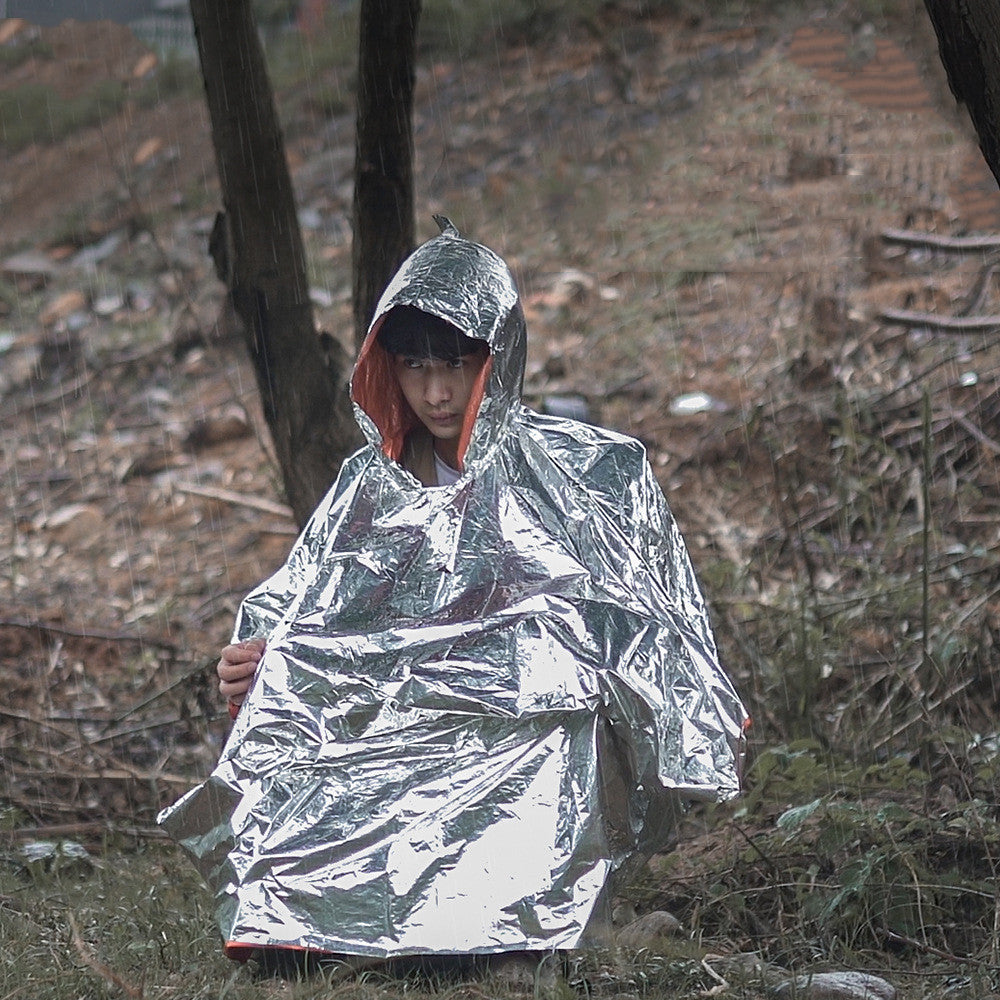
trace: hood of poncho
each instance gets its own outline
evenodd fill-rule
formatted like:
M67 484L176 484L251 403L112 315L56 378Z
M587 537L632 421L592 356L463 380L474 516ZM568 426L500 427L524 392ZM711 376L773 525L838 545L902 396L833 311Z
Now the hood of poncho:
M512 413L520 402L526 359L525 322L514 280L505 262L491 250L463 237L444 219L444 232L418 248L403 264L380 299L356 365L351 387L356 417L369 443L398 463L406 435L418 424L391 372L391 357L376 340L385 315L395 306L413 306L450 323L468 336L486 342L491 355L480 373L469 404L459 444L459 458L464 471L473 472L507 432Z

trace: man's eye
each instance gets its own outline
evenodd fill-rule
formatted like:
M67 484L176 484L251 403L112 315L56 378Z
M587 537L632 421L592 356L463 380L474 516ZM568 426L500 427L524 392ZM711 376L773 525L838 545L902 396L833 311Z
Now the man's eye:
M460 369L464 367L465 363L464 358L459 357L448 360L448 367L452 369Z
M418 369L422 367L422 363L420 359L412 358L404 358L403 363L404 367L410 369Z

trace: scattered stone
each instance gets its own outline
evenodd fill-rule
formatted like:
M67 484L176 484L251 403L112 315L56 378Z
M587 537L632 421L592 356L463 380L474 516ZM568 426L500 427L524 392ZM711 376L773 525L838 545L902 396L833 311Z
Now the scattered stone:
M7 258L0 267L0 276L14 284L18 291L24 293L38 290L45 287L56 273L56 268L49 256L39 251L26 251Z
M43 307L38 316L39 322L44 326L50 327L68 318L71 314L83 311L87 306L87 299L82 291L75 289L60 294Z
M670 403L669 410L672 415L679 416L685 416L709 412L725 412L729 409L725 403L703 392L692 392L677 397Z
M110 257L118 248L124 240L124 233L120 231L112 231L97 242L80 250L72 259L73 266L86 269L95 267Z
M643 915L630 922L616 934L616 939L619 946L630 949L653 948L666 939L677 935L682 927L681 922L673 915L666 911L656 910Z
M129 284L126 293L126 301L128 306L136 312L143 313L147 312L155 306L155 296L153 291L148 285L134 282Z
M94 300L92 307L95 314L101 317L110 317L123 308L125 304L123 299L120 295L112 293L100 296Z
M843 971L800 975L781 984L775 989L775 995L781 1000L794 998L798 1000L895 1000L897 990L890 983L874 975L853 971Z

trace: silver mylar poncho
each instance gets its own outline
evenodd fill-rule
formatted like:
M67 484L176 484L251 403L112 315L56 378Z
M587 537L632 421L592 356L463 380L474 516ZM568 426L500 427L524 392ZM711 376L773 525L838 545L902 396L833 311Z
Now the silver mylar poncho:
M595 938L613 874L628 860L665 844L685 799L730 797L738 791L737 753L745 712L720 667L705 607L680 535L638 441L617 433L533 412L519 400L526 356L524 319L510 272L497 255L447 229L408 258L380 301L351 383L356 412L369 444L348 459L281 569L244 599L234 637L266 636L268 648L213 775L159 817L164 827L192 854L217 897L219 926L233 956L261 945L369 956L575 948ZM465 422L463 475L451 486L424 488L396 459L414 421L375 335L385 312L401 303L416 306L487 342L491 352Z

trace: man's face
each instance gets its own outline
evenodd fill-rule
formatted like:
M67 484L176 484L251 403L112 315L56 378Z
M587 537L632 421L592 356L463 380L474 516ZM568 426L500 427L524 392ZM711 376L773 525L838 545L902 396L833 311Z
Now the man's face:
M405 398L416 415L435 438L435 448L443 459L453 458L474 383L488 357L485 351L446 360L393 355L394 371Z

